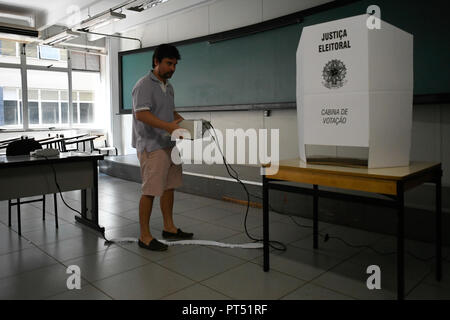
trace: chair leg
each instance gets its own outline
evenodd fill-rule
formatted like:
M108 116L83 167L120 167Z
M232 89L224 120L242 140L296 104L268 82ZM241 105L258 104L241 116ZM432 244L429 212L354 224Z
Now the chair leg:
M43 221L45 221L45 217L46 201L46 197L47 196L43 195L42 201L43 203L43 207L42 205L43 209L42 214L43 216L42 217Z
M55 225L57 229L58 227L58 218L57 203L57 195L55 192L54 197L54 205L55 221Z
M9 198L8 203L8 226L11 227L11 212L12 202Z
M20 199L21 198L17 199L17 212L18 228L18 233L20 237L21 235L21 220L20 203Z

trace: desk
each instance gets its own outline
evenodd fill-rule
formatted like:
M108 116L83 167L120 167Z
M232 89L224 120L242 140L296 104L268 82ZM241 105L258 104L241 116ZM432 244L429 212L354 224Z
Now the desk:
M98 225L98 176L97 161L104 159L103 155L94 155L78 152L67 152L55 157L43 158L36 158L28 156L16 156L10 157L4 156L0 156L0 194L0 201L45 194L58 193L58 189L55 183L53 171L50 164L52 164L56 172L57 180L62 192L74 190L81 190L81 209L82 217L74 216L77 221L103 233L104 229Z
M386 168L374 169L306 164L298 159L279 161L279 169L277 173L267 171L267 165L263 166L263 211L264 271L269 271L269 189L313 195L313 248L318 249L318 198L322 197L361 202L390 207L397 208L397 296L401 301L404 297L404 192L427 182L436 183L436 232L436 279L440 281L442 274L442 257L441 253L442 239L442 230L441 183L442 171L440 163L418 162L413 162L407 167ZM381 194L386 198L380 199L371 197L351 195L338 192L319 190L319 186L323 186ZM311 184L313 188L307 188L277 184L276 181L286 181Z

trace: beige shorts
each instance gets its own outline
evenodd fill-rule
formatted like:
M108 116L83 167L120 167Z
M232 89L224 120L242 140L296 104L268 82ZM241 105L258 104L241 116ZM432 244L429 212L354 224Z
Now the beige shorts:
M165 149L160 149L150 152L145 151L136 153L140 162L142 182L142 195L162 196L165 190L177 188L182 186L182 165L177 165L172 162L171 155L172 148L167 148Z

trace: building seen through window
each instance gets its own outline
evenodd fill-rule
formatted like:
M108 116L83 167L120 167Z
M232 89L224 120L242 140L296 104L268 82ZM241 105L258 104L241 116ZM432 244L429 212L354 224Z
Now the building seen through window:
M23 129L22 81L20 68L25 68L27 73L28 124L30 128L49 127L68 127L70 123L69 96L69 84L68 54L67 50L30 43L25 46L26 62L20 63L20 43L8 40L0 40L0 62L6 67L0 67L0 129ZM83 126L95 124L96 107L100 104L99 99L101 95L97 90L101 87L100 78L100 57L87 54L74 53L77 62L72 72L72 124ZM47 66L48 70L36 70L37 66ZM51 68L63 68L56 70Z

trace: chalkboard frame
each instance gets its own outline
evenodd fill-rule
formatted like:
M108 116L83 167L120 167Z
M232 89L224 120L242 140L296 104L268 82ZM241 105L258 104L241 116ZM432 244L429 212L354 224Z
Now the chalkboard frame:
M207 42L212 43L234 39L240 37L244 37L253 34L300 23L304 20L304 17L339 7L362 1L363 0L338 0L270 20L248 26L227 31L171 43L172 45L177 46L207 41ZM261 103L249 104L229 105L178 107L176 109L177 111L194 112L222 111L238 111L261 110L288 109L296 109L296 101L291 102L275 103ZM132 110L128 109L124 109L122 97L123 83L123 75L122 56L155 50L156 46L152 46L138 49L123 51L118 53L119 91L119 114L131 114ZM413 98L413 104L450 103L450 92L442 92L444 93L420 94L415 94Z

